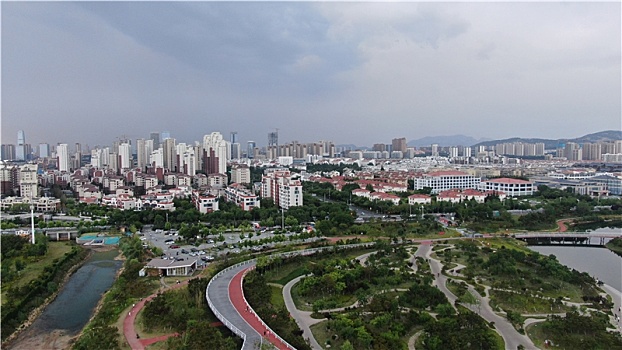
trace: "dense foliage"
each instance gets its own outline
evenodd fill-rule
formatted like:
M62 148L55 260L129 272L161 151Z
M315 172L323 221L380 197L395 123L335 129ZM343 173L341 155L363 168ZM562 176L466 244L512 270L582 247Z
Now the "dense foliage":
M565 349L622 349L622 336L616 332L609 332L606 330L609 322L607 315L581 315L575 311L571 311L564 317L553 315L549 316L546 322L543 323L542 328L548 339L551 339L556 348Z
M277 307L270 303L271 297L271 292L264 275L254 271L246 275L244 282L244 294L248 302L269 327L282 337L286 341L297 349L311 349L305 341L296 323L290 316L285 306Z

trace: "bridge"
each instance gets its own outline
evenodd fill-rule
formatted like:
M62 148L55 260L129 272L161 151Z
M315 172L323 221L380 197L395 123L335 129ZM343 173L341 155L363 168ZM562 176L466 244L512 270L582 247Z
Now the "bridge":
M512 237L526 242L531 245L573 245L596 246L603 246L611 239L622 237L622 232L618 233L596 233L584 232L562 233L540 232L535 233L515 234Z

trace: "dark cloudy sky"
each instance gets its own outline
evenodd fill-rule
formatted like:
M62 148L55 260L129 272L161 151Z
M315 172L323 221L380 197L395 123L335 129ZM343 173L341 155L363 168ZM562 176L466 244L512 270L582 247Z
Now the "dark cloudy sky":
M2 36L2 143L16 143L17 130L25 130L27 142L110 144L117 136L148 137L150 131L168 131L180 142L192 142L213 131L220 131L228 138L230 131L237 131L239 141L254 140L265 146L268 133L279 127L280 142L330 140L339 143L369 145L404 136L409 140L429 136L461 134L478 138L536 137L547 138L568 138L621 127L621 3L580 3L430 3L408 2L389 3L349 2L5 2L1 2Z

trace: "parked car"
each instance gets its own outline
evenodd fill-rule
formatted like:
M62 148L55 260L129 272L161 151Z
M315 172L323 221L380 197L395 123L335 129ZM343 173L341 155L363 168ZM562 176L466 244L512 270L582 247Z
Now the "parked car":
M177 249L181 247L178 245L171 245L170 248L173 249Z
M183 250L182 248L181 253L186 254L188 253L188 251L184 249Z

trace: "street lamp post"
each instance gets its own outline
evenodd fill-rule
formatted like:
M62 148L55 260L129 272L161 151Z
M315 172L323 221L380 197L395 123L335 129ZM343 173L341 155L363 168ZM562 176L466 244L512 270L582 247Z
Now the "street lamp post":
M31 243L34 244L35 244L35 236L34 217L34 205L32 204L30 205L31 215Z

